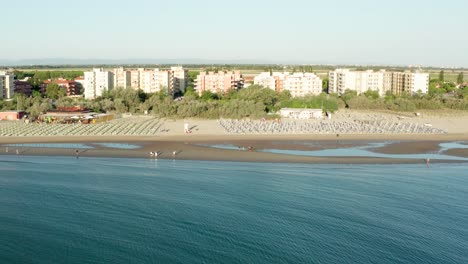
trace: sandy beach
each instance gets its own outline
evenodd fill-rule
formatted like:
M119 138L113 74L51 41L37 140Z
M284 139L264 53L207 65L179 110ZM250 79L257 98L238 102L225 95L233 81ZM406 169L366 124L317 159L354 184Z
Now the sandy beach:
M375 158L369 157L314 157L267 153L256 150L264 149L315 150L339 148L347 148L366 145L370 142L378 142L390 139L383 137L365 137L361 135L345 136L338 140L331 136L275 136L266 138L262 136L195 136L191 135L187 137L182 136L164 137L57 137L0 138L0 145L20 143L41 143L45 144L56 143L79 143L94 147L90 149L79 149L79 157L115 157L138 158L151 158L149 152L159 152L158 159L203 160L230 161L257 162L315 163L343 163L347 164L398 163L423 163L423 160ZM423 141L399 141L374 150L372 151L390 154L411 154L426 153L436 151L439 142L450 142L461 139L455 135L445 135L427 138ZM76 156L75 148L21 147L8 147L8 152L6 152L7 147L2 146L0 153L4 155L15 155L17 148L20 155L71 156ZM101 142L123 143L142 146L136 149L123 149L106 147L94 144ZM218 144L240 146L241 150L223 149L213 148L208 146ZM466 150L452 150L446 154L464 157L468 156ZM454 161L441 160L438 162L452 162ZM252 151L248 151L248 147L253 147ZM175 150L176 156L172 155Z
M62 132L88 129L96 129L92 125L69 127L62 125L30 126L40 134L36 136L29 135L27 125L0 122L0 130L3 125L9 136L0 136L0 154L7 155L16 154L16 148L20 155L43 155L76 156L76 150L71 148L24 147L8 147L8 153L5 144L38 143L78 143L90 145L91 149L79 150L79 157L114 157L149 158L149 152L159 152L158 158L163 159L215 160L232 161L265 162L326 163L410 163L421 162L416 160L363 157L314 157L267 153L255 150L268 149L299 150L316 150L361 147L373 142L388 142L385 146L372 149L373 152L389 154L415 154L434 153L440 150L439 144L443 142L468 142L468 114L463 112L445 113L424 113L418 117L408 114L403 115L396 113L376 113L368 111L340 111L334 117L334 122L347 122L347 120L384 120L388 122L408 122L416 124L429 124L448 133L427 133L423 134L405 133L299 133L261 133L241 134L229 133L215 120L198 120L194 119L178 120L155 120L150 117L137 117L119 120L112 124L104 124L108 130L114 126L122 128L117 133L109 134L91 133L98 131L91 130L89 135L76 133ZM134 144L141 147L135 149L110 148L92 143L107 142ZM462 157L468 157L467 149L451 149L444 154ZM141 123L149 132L154 131L154 135L139 135L133 131L144 131L137 126ZM213 148L209 145L229 145L239 147L239 150ZM188 122L191 133L184 133L184 126ZM158 125L157 129L150 130L153 123ZM126 135L130 130L132 135ZM249 146L253 150L248 152Z

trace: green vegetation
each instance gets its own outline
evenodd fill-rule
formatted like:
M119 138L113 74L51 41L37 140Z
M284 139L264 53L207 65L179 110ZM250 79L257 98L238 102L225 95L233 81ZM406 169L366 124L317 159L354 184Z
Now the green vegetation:
M440 70L439 77L439 82L444 82L445 80L444 73L443 69L441 72Z
M65 96L66 94L66 89L62 87L55 83L49 83L46 88L45 94L47 98L53 99L55 100Z
M457 83L459 84L463 84L464 82L464 76L463 72L460 72L457 78Z
M46 99L37 90L33 92L33 96L29 97L19 94L11 101L0 101L0 110L26 110L34 118L41 113L59 106L68 106L81 105L91 109L96 112L147 113L160 117L181 118L193 117L204 118L251 118L272 117L280 108L320 108L324 110L333 112L341 108L398 111L412 111L428 109L449 109L468 110L468 87L458 87L464 80L463 72L446 71L442 70L430 81L428 94L424 95L420 94L410 95L404 94L399 96L389 93L382 97L376 92L372 90L358 96L355 91L347 91L341 96L333 94L323 94L316 96L307 96L293 99L288 91L284 91L278 94L273 90L256 85L238 91L234 90L230 91L226 94L217 94L210 92L203 92L200 96L194 89L194 83L199 70L189 70L189 83L184 94L176 99L164 92L149 94L131 89L116 88L106 92L100 97L92 101L81 98L70 98L64 97L66 91L54 83L49 84L46 88ZM44 80L58 78L74 78L83 74L83 71L16 71L18 78L31 77L30 81L37 86ZM292 67L287 66L284 70L309 71L315 70L319 67L296 66ZM283 66L277 65L268 65L266 69L260 70L272 71L283 70ZM232 66L223 65L214 67L223 70ZM324 79L323 86L326 91L328 84L328 80ZM449 75L451 81L447 80Z
M29 76L28 82L33 86L33 90L38 91L40 90L40 85L45 81L51 79L53 80L62 78L64 79L71 80L84 75L84 71L80 70L33 70L35 71L28 70L24 71L20 70L15 70L14 73L17 79L23 79Z

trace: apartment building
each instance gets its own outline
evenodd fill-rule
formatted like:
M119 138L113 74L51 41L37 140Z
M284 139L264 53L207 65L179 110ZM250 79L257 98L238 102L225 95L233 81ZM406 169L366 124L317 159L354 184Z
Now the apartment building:
M263 72L254 78L254 84L260 85L274 90L279 93L284 90L289 91L293 97L301 97L307 95L317 95L322 93L322 80L317 76L313 73L295 73L291 74L287 72L283 73L277 72L273 72L271 75L267 72Z
M15 81L14 82L14 93L17 94L23 94L27 96L31 96L32 94L32 86L29 82L22 80L17 80Z
M411 94L420 92L424 94L428 93L429 81L429 73L414 72L410 72L391 72L391 90L393 94L397 94L399 95L405 92Z
M278 89L281 91L285 90L289 91L293 97L302 97L306 95L319 95L322 91L322 80L317 76L313 73L293 73L295 74L285 76L282 82L282 87Z
M163 90L169 94L171 94L171 76L169 71L165 70L154 69L152 70L145 70L140 72L140 89L147 93L152 93L159 92Z
M83 84L85 98L90 99L94 99L97 97L101 96L104 91L114 88L113 82L114 78L113 77L113 73L109 71L105 71L101 68L95 68L91 71L84 72L84 86Z
M136 90L140 89L140 77L142 73L144 70L144 68L137 68L139 69L130 70L130 87Z
M0 98L5 99L12 99L14 95L14 87L15 89L14 83L14 79L15 75L13 73L6 71L0 71Z
M338 69L329 73L329 93L337 93L341 95L347 90L351 90L355 91L359 94L364 93L369 90L373 91L377 91L380 95L384 95L386 92L384 88L384 82L385 71L381 71L375 72L371 70L363 71L352 71L348 69Z
M50 80L50 79L43 82L40 87L41 89L41 93L45 95L47 87L50 83L55 83L60 87L64 88L66 92L66 96L71 96L80 95L81 93L81 87L82 87L80 83L73 80L60 79L54 80Z
M188 70L183 69L183 67L179 66L175 67L171 67L170 72L169 70L170 76L170 82L169 86L170 90L174 93L181 92L182 94L185 90L188 84L189 77L188 76Z
M188 82L188 70L183 69L183 67L172 67L168 70L152 69L148 69L140 68L133 70L129 71L129 76L130 82L129 87L132 87L134 89L140 89L147 93L152 93L162 91L160 90L165 89L167 93L173 95L178 92L184 92L187 86Z
M402 94L403 92L407 92L413 94L418 92L427 93L429 84L429 73L411 72L387 72L384 70L376 71L352 71L348 69L337 69L329 73L329 93L343 94L347 90L353 90L360 94L370 90L378 92L381 97L389 91L395 94Z
M284 74L275 72L273 75L268 72L263 72L258 75L254 77L253 82L256 85L258 85L269 88L278 92L279 92L278 86L279 82L276 80L278 79L279 81L280 77L284 77ZM275 78L275 74L278 77L278 78Z
M125 88L131 87L131 72L127 70L126 70L122 67L118 67L120 68L115 68L113 71L113 81L114 87L118 87Z
M233 89L237 90L242 88L244 81L242 76L239 71L230 72L226 72L222 71L216 73L212 71L210 72L201 72L197 77L195 85L195 89L200 96L204 91L210 91L214 93L221 94L226 94L229 90Z

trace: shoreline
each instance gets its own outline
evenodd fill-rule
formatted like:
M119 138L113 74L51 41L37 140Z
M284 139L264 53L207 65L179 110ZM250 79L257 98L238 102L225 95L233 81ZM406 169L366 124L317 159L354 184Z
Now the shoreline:
M9 147L8 153L3 145L8 144L37 144L71 143L92 145L93 149L79 149L79 157L105 157L154 159L149 156L150 151L159 151L158 159L254 162L260 162L344 164L421 164L426 162L422 159L384 158L376 157L355 157L351 156L329 157L305 156L269 153L270 152L233 150L216 148L203 145L226 144L245 147L252 146L254 150L267 148L293 150L320 150L342 148L359 147L374 142L391 142L390 144L369 149L373 152L387 154L429 154L437 150L438 144L443 142L468 141L468 134L424 135L415 140L415 135L342 135L338 137L332 135L197 135L152 136L72 136L62 137L58 136L44 137L0 137L0 155L16 155L16 148L23 156L76 156L76 149L72 148L25 147ZM134 149L111 148L91 144L106 142L140 145L140 148ZM457 157L468 158L468 151L461 149L452 149L443 154L451 154ZM431 163L467 163L465 160L431 159ZM178 152L174 158L173 154L174 151Z

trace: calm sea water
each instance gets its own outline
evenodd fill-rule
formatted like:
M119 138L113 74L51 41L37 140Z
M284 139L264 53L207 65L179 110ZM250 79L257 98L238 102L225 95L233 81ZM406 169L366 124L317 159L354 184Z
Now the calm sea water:
M408 165L312 165L216 162L93 158L0 156L0 263L468 263L468 165L434 164L428 169L424 164Z

